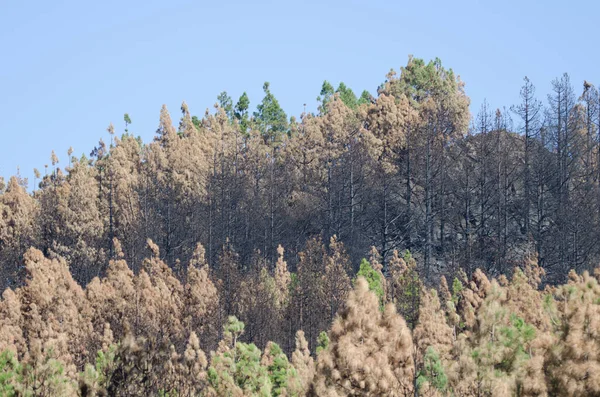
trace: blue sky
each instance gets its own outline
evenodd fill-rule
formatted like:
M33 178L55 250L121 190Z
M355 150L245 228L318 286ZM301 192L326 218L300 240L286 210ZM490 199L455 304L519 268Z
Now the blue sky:
M270 81L271 89L289 115L300 115L306 102L308 110L314 110L321 84L325 78L336 85L342 80L358 94L364 89L374 92L391 67L397 69L406 63L408 54L427 59L438 57L462 77L472 101L471 110L475 114L485 97L493 108L516 104L523 77L529 75L544 103L552 80L567 71L578 94L584 78L599 85L597 71L600 64L597 22L600 7L593 1L452 1L269 1L42 1L0 0L0 175L8 177L20 167L22 175L32 178L34 166L41 170L48 164L51 150L55 150L63 166L68 162L66 152L71 145L77 155L88 154L101 137L107 138L106 128L111 121L122 133L124 112L129 112L133 122L129 130L148 142L156 130L161 104L166 104L177 121L182 100L187 102L192 113L201 116L224 89L236 100L244 90L250 95L252 109L261 99L263 81Z

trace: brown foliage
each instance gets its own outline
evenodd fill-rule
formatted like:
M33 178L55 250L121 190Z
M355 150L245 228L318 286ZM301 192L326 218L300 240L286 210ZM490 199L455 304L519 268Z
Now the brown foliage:
M414 370L412 354L412 339L404 321L396 312L393 305L387 305L383 313L379 309L377 297L369 291L367 281L359 277L354 290L349 295L347 303L334 322L330 332L331 345L318 356L316 377L311 388L311 395L335 396L352 395L378 395L405 396L412 395Z

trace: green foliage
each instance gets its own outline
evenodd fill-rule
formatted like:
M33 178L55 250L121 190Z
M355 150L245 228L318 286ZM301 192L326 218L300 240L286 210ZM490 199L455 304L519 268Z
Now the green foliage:
M422 283L416 268L416 262L409 250L406 250L403 254L403 258L406 264L407 268L398 278L399 279L395 281L399 288L396 304L398 311L405 319L411 330L415 327L417 322L420 303L421 288Z
M21 374L22 368L17 360L14 356L13 352L7 350L0 353L0 396L5 396L10 397L16 395L15 385L18 385L22 383L22 378Z
M401 78L395 81L396 85L394 88L394 94L404 93L415 105L422 103L427 98L432 96L439 97L444 97L449 96L456 90L457 84L455 75L451 69L444 69L439 58L433 60L426 64L423 59L415 58L411 56L407 65L401 69Z
M261 351L254 344L238 343L237 346L235 372L234 378L236 382L243 390L255 393L261 396L269 396L271 392L271 383L267 371L260 363Z
M128 113L126 113L124 114L125 128L125 133L128 133L128 128L127 128L132 122Z
M558 315L557 311L556 302L552 294L551 293L547 293L542 296L544 310L554 324L558 323Z
M272 387L272 396L287 395L293 395L293 390L298 390L300 387L298 375L294 367L290 365L287 357L280 347L280 346L275 343L270 343L270 354L273 358L273 361L267 368Z
M358 105L358 100L356 96L353 91L342 82L341 82L338 87L336 91L340 96L340 98L344 103L347 106L352 109L355 109Z
M287 133L288 125L286 113L284 112L275 96L271 93L269 83L265 81L263 88L265 95L261 103L257 106L257 110L254 114L259 129L263 135L265 142L272 143L278 143L283 133Z
M60 360L54 358L51 349L44 354L40 352L41 356L39 359L30 358L31 362L20 364L11 351L5 351L0 354L0 396L25 396L50 395L54 396L71 395L75 389L75 383L65 374L64 365Z
M360 105L372 102L370 101L371 96L367 91L363 91L359 100L356 96L352 89L346 86L345 83L341 82L340 83L335 91L332 85L328 81L324 81L321 90L320 94L316 99L321 103L319 106L319 111L323 114L327 112L327 104L331 102L333 94L338 94L340 99L351 109L355 109Z
M201 120L196 116L192 116L192 122L197 129L199 129L201 126Z
M64 365L61 361L47 356L45 361L41 366L41 368L34 368L30 366L26 366L25 368L30 369L28 372L31 381L32 379L34 384L43 384L50 390L52 390L51 395L61 395L65 390L69 390L72 386L71 381L65 374Z
M477 375L478 379L488 381L496 379L507 378L522 371L525 362L530 359L530 344L536 336L535 328L513 313L509 317L509 323L498 327L496 332L486 332L483 336L482 343L471 351L470 355L476 366ZM492 313L493 317L492 322L501 321L505 318L501 309Z
M366 279L369 286L369 290L373 291L376 295L380 303L380 307L383 303L384 299L384 293L383 280L380 272L376 271L364 257L361 261L359 270L356 276L355 281L360 275Z
M317 97L317 101L321 103L319 107L319 111L322 113L326 113L327 104L329 103L334 93L334 88L326 79L323 83L320 93L321 94Z
M110 346L106 352L101 350L97 352L95 363L95 365L87 363L83 372L79 374L80 381L80 385L86 385L86 387L92 390L98 390L96 389L104 390L108 387L117 363L115 360L118 346L114 344Z
M334 93L334 88L326 79L323 83L320 94L320 96L324 101L330 98Z
M535 329L532 325L528 324L521 318L512 313L510 316L510 325L501 328L499 342L506 348L508 352L505 356L500 366L500 368L508 372L514 367L517 362L528 359L529 355L525 347L534 339L536 334Z
M293 272L291 273L290 274L290 278L291 278L289 287L290 291L290 292L296 289L299 283L298 276L298 274Z
M234 385L244 391L253 395L266 396L270 396L272 387L266 368L260 365L261 351L253 344L237 343L235 349L220 354L213 357L213 362L208 371L208 376L209 384L217 391L229 390Z
M227 93L226 91L222 91L217 98L219 105L225 112L230 121L234 121L234 112L233 103L231 98Z
M372 96L367 90L363 90L359 99L357 103L359 106L365 104L370 104L372 100L373 97Z
M231 355L219 355L214 357L213 358L213 365L210 366L207 372L208 376L208 382L211 387L219 393L219 390L226 390L230 385L234 385L235 383L230 371L217 370L214 366L221 364L221 365L225 364L226 365L230 364L231 360Z
M423 368L419 372L417 379L417 386L420 390L424 384L428 384L432 387L442 392L446 390L448 380L442 363L438 354L434 348L430 346L427 349L424 358Z
M318 354L322 351L327 349L329 347L330 341L328 334L324 331L322 331L319 335L317 339L317 344L316 353Z
M238 320L235 316L229 316L226 324L224 327L225 335L231 337L235 340L244 332L245 326L243 322Z
M235 119L237 119L240 126L240 131L245 134L248 130L249 126L249 118L248 111L250 103L249 98L246 92L243 92L235 106L234 111L234 115Z
M455 277L452 284L452 301L455 305L457 304L460 297L460 293L462 292L463 288L462 282L457 278Z
M111 369L114 364L117 350L117 345L111 345L106 352L100 350L96 356L96 370L100 373L104 374L107 370Z
M232 392L235 387L247 394L261 396L270 396L272 387L267 370L260 362L262 352L253 343L249 344L236 341L243 332L245 325L234 316L230 316L224 327L225 341L229 341L229 346L220 348L220 352L212 357L212 364L208 371L208 381L212 388L220 395Z

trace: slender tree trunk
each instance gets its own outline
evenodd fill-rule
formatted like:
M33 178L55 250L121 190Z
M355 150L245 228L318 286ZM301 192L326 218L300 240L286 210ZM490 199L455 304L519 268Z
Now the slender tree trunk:
M350 165L350 241L352 246L354 243L354 234L355 212L355 197L354 174L354 161L351 160Z
M382 205L383 209L382 236L382 247L381 251L382 265L383 274L387 276L387 270L386 261L388 248L387 244L388 240L388 189L388 179L385 172L382 171L383 181L383 200Z
M425 185L426 215L426 236L425 259L425 275L426 279L429 279L429 275L432 257L432 236L433 230L432 207L432 163L432 137L431 126L429 126L427 133L426 156L426 181Z
M270 243L269 252L265 252L266 257L270 258L270 253L274 251L274 222L275 212L274 208L275 192L274 193L275 185L274 177L275 157L275 150L273 149L272 153L273 157L271 158L270 177L270 238Z
M471 269L471 223L470 214L471 210L470 205L471 207L470 176L470 168L467 164L466 171L466 185L465 214L465 243L466 263L467 273L468 277L471 277L472 270Z
M109 240L110 254L110 258L114 258L114 250L113 241L114 237L113 218L113 181L112 166L110 170L109 189Z
M446 161L446 149L444 144L442 144L441 163L441 176L439 192L440 196L440 255L443 259L445 256L445 237L446 215L446 182L447 178Z
M525 124L525 129L524 168L524 193L525 197L524 214L524 222L525 236L528 240L530 229L530 211L531 203L530 195L531 197L530 168L530 134L531 136L530 127L529 105L530 104L526 103Z
M410 125L407 132L406 157L406 218L407 224L406 228L407 238L407 245L410 250L412 247L412 191L411 180L412 176L411 161L411 140Z

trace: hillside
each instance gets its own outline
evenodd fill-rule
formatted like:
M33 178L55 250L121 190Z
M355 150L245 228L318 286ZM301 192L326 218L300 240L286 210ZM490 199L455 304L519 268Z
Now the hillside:
M223 92L215 108L195 117L184 101L178 120L163 106L154 140L146 143L129 132L133 119L125 113L123 131L110 123L106 137L85 157L51 152L48 164L30 182L17 175L0 180L0 316L0 395L373 395L600 395L598 327L600 236L600 102L597 89L587 82L577 94L566 74L552 82L553 91L545 105L536 98L534 85L525 78L518 105L494 111L485 103L473 118L462 80L438 59L428 62L411 57L405 67L389 73L375 94L365 91L358 97L347 85L322 84L319 111L289 118L265 82L263 99L252 113L246 94L235 101Z

